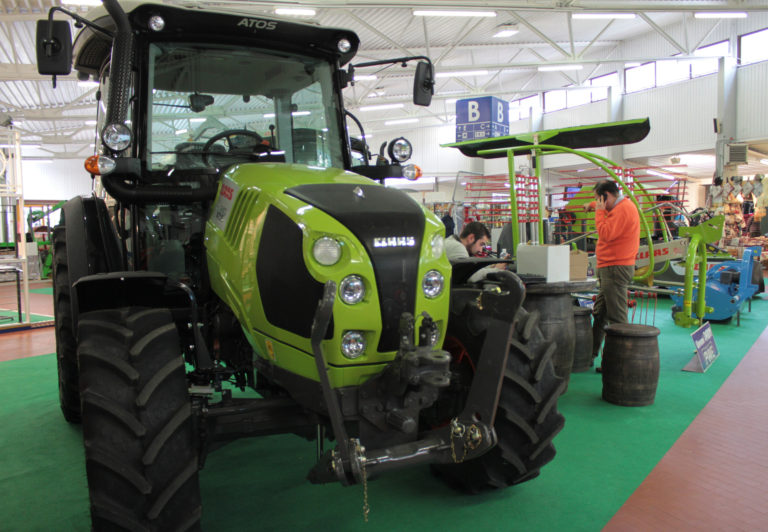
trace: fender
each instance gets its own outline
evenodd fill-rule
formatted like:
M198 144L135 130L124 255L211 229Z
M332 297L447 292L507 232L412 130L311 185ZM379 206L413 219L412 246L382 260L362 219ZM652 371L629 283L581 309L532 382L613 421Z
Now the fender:
M84 276L72 285L77 296L77 306L74 310L78 313L125 307L179 308L190 309L190 298L180 285L170 281L164 273L143 271L120 271L114 272Z
M123 259L122 248L118 240L114 227L110 222L106 206L103 200L93 197L75 197L67 202L62 208L60 224L64 224L67 249L66 264L70 283L74 283L81 278L89 275L123 269ZM73 336L77 332L78 298L74 291L71 298Z

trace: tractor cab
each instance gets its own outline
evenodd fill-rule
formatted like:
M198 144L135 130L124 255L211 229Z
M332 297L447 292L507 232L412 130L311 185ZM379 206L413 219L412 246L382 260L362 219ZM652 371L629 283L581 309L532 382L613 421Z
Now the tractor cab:
M210 181L195 175L219 171L235 164L255 162L299 164L319 168L341 168L365 174L368 161L356 159L347 128L348 112L343 108L342 89L354 82L354 67L342 68L356 53L359 39L353 32L277 19L263 19L152 4L126 5L126 20L110 12L112 1L82 17L61 8L52 9L48 20L38 22L38 65L41 74L68 75L73 60L80 77L100 81L99 97L108 101L100 103L98 129L104 144L98 156L108 159L100 165L95 161L92 169L104 176L114 168L123 177L107 179L106 190L120 200L123 179L132 180L137 186L130 200L152 200L152 190L144 186L184 183L184 174L191 178L186 187L207 189ZM433 90L432 68L428 58L411 57L362 64L357 67L420 60L416 73L414 103L428 106ZM71 46L68 21L52 20L56 10L65 12L85 26ZM399 158L377 170L374 178L403 177ZM133 60L116 62L110 37L114 39L114 48ZM116 164L117 158L138 160ZM191 195L182 191L180 198Z

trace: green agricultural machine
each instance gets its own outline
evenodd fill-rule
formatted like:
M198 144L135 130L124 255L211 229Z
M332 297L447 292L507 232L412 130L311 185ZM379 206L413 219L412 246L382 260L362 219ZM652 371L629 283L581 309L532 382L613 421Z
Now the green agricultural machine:
M37 28L38 71L55 77L69 74L73 64L80 77L99 80L97 119L100 146L85 168L100 180L110 199L75 197L62 207L61 224L55 228L53 269L60 404L66 420L82 423L93 529L197 530L202 516L198 473L210 452L240 437L287 433L316 441L317 461L307 475L313 483L363 484L380 473L405 467L430 465L441 480L466 492L502 488L531 479L555 456L552 440L565 423L556 406L565 383L554 375L551 359L556 347L541 335L536 314L523 311L524 285L512 272L496 272L480 286L457 283L443 249L444 226L406 193L382 185L384 178L409 176L410 143L399 137L369 165L369 149L346 131L361 124L343 107L342 89L353 82L356 67L415 62L414 103L428 106L433 90L432 64L424 56L350 65L359 43L353 32L288 21L146 3L130 5L107 0L85 18L55 6ZM81 29L72 44L69 21L52 20L56 11L70 15Z

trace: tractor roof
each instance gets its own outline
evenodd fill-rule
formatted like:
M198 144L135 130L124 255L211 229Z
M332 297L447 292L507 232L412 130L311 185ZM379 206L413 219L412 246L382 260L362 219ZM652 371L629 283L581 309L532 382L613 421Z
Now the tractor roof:
M130 19L132 28L140 34L151 34L154 39L234 44L280 50L302 54L326 57L343 65L350 61L357 51L359 39L353 31L333 28L325 28L313 23L305 23L278 17L257 17L226 9L204 10L198 7L177 7L155 2L130 2L119 2ZM86 26L75 39L75 70L91 75L98 75L100 69L109 56L111 48L110 39ZM110 31L115 29L115 23L104 7L100 6L88 12L86 18ZM154 15L159 15L165 20L165 26L162 31L154 32L147 27L148 19ZM345 52L339 52L338 43L342 38L348 40L351 48Z

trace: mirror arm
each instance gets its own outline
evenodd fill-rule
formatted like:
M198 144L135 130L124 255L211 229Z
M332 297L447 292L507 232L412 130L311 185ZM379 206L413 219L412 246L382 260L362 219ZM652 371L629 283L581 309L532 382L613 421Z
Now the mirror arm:
M373 61L361 63L350 65L350 69L372 66L388 64L393 64L400 63L404 68L408 61L417 60L423 60L427 62L431 67L432 64L430 58L426 56L409 56L405 57L390 59Z
M87 26L103 34L111 39L114 37L113 33L82 17L68 10L58 6L55 6L49 9L48 18L49 22L53 22L53 16L56 11L59 11L67 15L79 23ZM47 41L45 42L47 55L50 56L52 45L53 47L53 29L52 24L49 27L49 33Z

